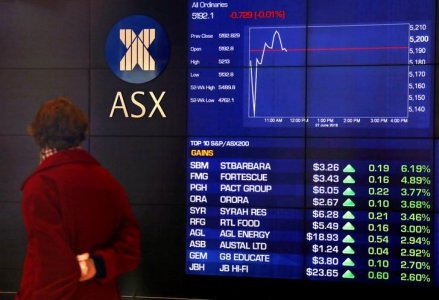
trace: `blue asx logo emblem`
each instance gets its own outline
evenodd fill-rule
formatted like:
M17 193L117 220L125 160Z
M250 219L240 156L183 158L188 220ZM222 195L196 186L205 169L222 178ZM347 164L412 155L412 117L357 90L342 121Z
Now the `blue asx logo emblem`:
M108 65L114 74L122 80L131 83L139 84L148 82L156 78L167 66L170 54L170 45L167 33L161 25L152 18L140 15L135 15L121 20L113 26L107 38L105 51Z

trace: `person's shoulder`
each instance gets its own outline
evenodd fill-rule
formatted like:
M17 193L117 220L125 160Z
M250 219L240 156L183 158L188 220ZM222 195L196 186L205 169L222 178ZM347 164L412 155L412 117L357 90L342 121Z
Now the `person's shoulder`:
M51 176L50 172L47 172L43 171L41 172L35 172L30 175L23 183L21 188L23 192L24 191L47 190L54 190L56 187L56 178L53 176Z

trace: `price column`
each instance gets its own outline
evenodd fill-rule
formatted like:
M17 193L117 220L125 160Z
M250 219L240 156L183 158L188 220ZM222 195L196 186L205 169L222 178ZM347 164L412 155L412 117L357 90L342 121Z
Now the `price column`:
M311 257L307 256L306 261L307 267L305 271L306 276L312 279L324 278L327 279L336 279L340 277L340 267L342 263L339 255L342 251L340 244L342 237L340 233L341 225L341 213L337 208L340 203L340 164L323 160L321 161L314 161L309 164L307 168L309 176L307 182L310 182L307 192L312 194L311 210L306 211L306 219L311 221L307 222L306 228L307 252L312 253Z

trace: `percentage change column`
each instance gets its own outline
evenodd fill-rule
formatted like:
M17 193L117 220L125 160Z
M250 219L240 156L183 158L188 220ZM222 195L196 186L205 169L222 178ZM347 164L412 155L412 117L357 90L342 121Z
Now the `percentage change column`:
M429 164L402 164L400 168L401 174L401 186L400 190L401 194L401 210L400 217L401 223L400 227L401 241L400 239L401 247L400 254L401 258L400 267L401 268L400 279L402 282L425 283L430 283L432 280L431 271L433 263L433 257L432 234L434 227L433 223L432 204L432 188L431 168Z

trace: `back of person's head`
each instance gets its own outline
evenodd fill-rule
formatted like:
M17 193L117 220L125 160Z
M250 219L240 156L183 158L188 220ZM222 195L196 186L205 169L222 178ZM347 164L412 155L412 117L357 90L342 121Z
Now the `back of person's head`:
M80 108L75 105L72 101L65 97L58 97L44 102L38 111L28 128L28 131L40 148L48 148L60 150L66 149L78 146L85 138L88 125L87 118Z

